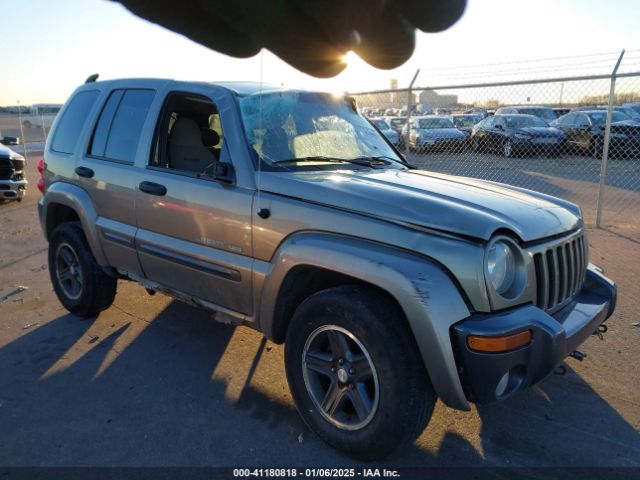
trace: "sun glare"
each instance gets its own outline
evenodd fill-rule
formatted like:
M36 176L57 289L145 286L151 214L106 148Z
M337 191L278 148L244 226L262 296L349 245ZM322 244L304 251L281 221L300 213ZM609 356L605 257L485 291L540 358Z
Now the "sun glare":
M354 61L357 57L357 55L352 51L348 51L347 53L343 55L341 59L343 63L348 65Z

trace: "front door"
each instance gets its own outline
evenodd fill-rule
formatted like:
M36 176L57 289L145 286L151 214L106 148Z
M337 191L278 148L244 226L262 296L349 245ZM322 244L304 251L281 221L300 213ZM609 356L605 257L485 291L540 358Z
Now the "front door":
M252 262L251 241L251 210L254 191L215 181L213 175L217 162L230 163L230 157L223 138L217 108L208 98L184 93L173 93L168 96L157 129L154 151L137 187L136 210L138 229L136 240L140 261L146 277L152 281L186 294L247 315L252 314L251 275Z

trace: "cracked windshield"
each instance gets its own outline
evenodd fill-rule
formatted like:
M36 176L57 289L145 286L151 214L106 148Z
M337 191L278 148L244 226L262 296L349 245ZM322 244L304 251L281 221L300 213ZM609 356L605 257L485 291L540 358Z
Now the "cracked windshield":
M395 151L370 123L356 111L355 106L348 98L321 93L287 91L271 93L255 94L241 98L240 107L244 126L249 144L260 159L269 166L280 165L294 166L301 163L324 164L332 163L345 164L353 163L366 166L378 165L403 166L403 162Z

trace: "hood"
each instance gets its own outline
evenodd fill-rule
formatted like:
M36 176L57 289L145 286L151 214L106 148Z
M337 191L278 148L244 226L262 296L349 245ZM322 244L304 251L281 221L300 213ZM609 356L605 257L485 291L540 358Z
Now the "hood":
M23 160L23 157L3 144L1 142L0 145L0 158L14 159Z
M361 213L386 220L397 221L487 240L498 230L504 229L513 231L520 239L526 242L559 234L575 229L582 224L579 208L571 203L541 194L484 181L417 170L363 170L351 170L319 172L262 172L261 190Z
M461 131L454 127L449 128L427 129L420 129L420 136L424 138L459 138L465 135Z
M560 130L554 127L524 127L516 130L520 131L525 132L533 136L540 137L560 137L564 135Z

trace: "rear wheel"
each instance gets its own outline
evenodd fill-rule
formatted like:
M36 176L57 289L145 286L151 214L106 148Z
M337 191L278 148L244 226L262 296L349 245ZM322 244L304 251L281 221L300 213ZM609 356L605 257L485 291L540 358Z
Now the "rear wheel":
M75 314L84 317L94 316L112 304L116 293L117 279L106 274L98 264L92 254L79 222L69 222L57 226L52 233L49 244L48 259L51 280L58 299L66 309Z
M32 126L30 121L26 120L23 123L24 128L31 128L31 126Z
M357 458L369 460L383 457L402 445L413 441L424 429L433 412L436 397L412 336L395 304L374 290L358 286L345 286L330 289L317 293L302 303L296 311L288 330L285 348L285 358L288 382L299 413L310 428L328 444Z

